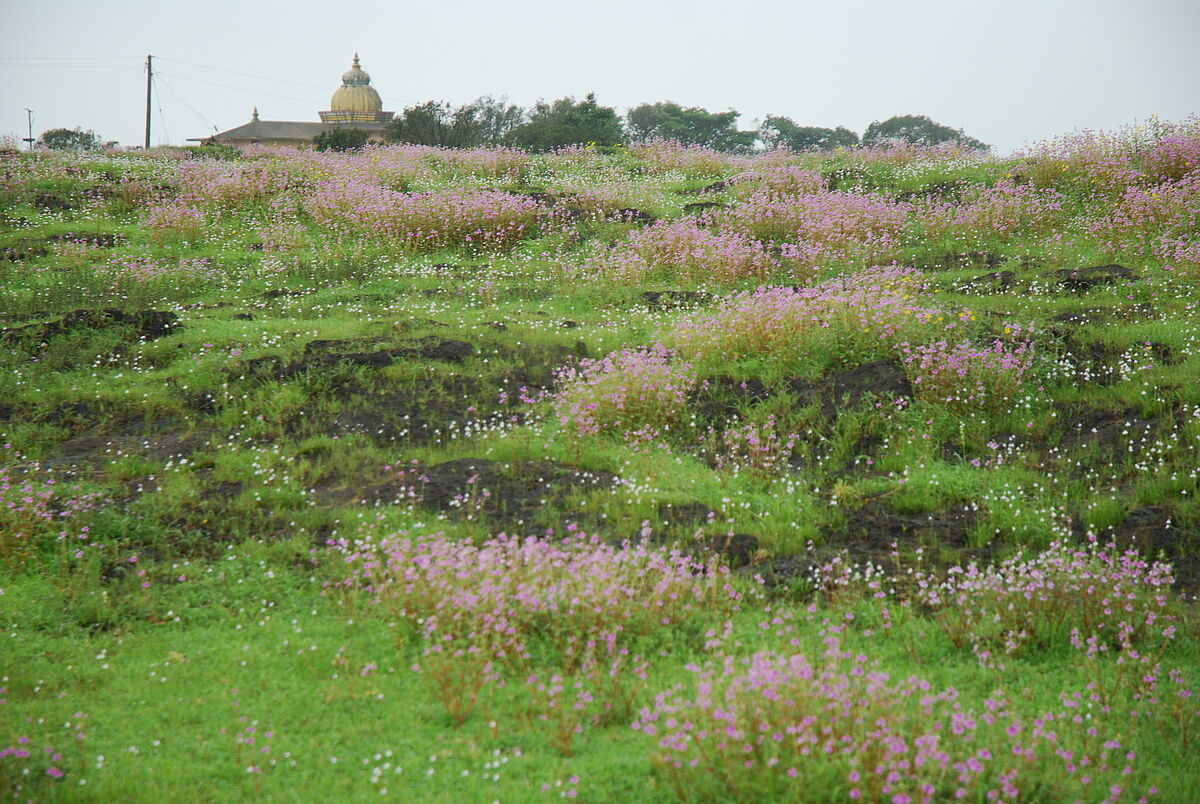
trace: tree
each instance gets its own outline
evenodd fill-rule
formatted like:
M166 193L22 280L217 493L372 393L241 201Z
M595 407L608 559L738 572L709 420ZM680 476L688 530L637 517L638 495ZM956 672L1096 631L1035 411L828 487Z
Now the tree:
M925 145L935 145L945 143L953 143L980 150L989 150L990 146L966 134L960 129L954 129L936 122L924 115L893 116L884 122L875 121L867 129L862 138L863 145L884 145L897 142L904 142Z
M581 144L593 144L603 146L617 145L623 141L623 130L615 109L598 105L593 92L589 93L584 100L577 103L572 96L561 98L550 104L539 101L529 115L529 121L511 130L507 138L509 143L528 150L544 151L559 147Z
M400 116L389 122L385 134L388 141L435 146L462 148L499 144L509 132L524 120L524 112L522 108L488 96L483 96L468 104L453 108L448 103L431 100L419 105L406 108Z
M85 130L78 127L73 129L59 128L48 130L42 133L39 140L40 146L53 150L97 150L104 145L101 139L93 130Z
M799 126L788 117L767 115L760 127L759 137L767 146L773 148L786 147L796 151L819 150L832 150L838 147L851 147L860 143L857 133L840 126L835 129L820 127Z
M632 140L643 141L654 139L675 140L684 144L694 144L718 150L746 150L753 145L757 132L739 131L735 125L740 114L735 110L719 113L713 113L698 107L684 108L671 101L651 104L644 104L629 110L626 115L626 127Z
M489 95L484 95L456 110L456 117L469 118L477 131L480 142L486 145L497 145L503 142L512 130L524 123L526 119L526 112L522 107L508 103L506 98L496 99Z
M333 150L342 151L360 148L368 142L369 134L365 131L356 128L344 129L338 125L331 129L320 133L313 138L314 147L321 151Z
M384 134L387 141L432 146L450 146L453 136L454 121L452 108L448 103L430 100L422 104L406 108L395 118L388 123Z

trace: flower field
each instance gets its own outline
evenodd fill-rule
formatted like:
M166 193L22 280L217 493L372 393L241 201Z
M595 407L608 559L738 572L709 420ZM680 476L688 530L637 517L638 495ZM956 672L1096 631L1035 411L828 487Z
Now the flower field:
M0 152L0 799L24 801L314 801L1075 802L1194 801L1200 774L1200 488L1200 122L1189 120L1067 135L1002 160L958 147L895 146L737 156L668 142L544 153L397 145L334 153L251 147L236 155L184 149L82 153Z

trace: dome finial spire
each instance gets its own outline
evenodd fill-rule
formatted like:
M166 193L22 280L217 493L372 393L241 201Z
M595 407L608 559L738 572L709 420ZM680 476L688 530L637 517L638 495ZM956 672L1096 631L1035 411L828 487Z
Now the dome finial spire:
M259 121L259 113L257 107L258 106L254 106L252 114L252 122L256 122Z
M359 67L359 56L357 52L357 50L354 54L353 61L353 66L355 67Z

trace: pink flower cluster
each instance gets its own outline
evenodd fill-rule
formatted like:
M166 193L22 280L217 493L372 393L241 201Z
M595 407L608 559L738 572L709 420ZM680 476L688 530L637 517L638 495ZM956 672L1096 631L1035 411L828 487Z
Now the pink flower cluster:
M494 251L510 247L536 230L541 207L532 200L496 191L476 190L448 190L424 193L403 193L366 183L346 184L331 181L322 183L305 202L305 209L322 228L346 239L369 237L408 250L427 251L456 246L472 249Z
M1158 182L1177 181L1187 175L1200 172L1200 135L1177 135L1164 137L1160 142L1143 155L1141 165L1142 170L1151 181Z
M188 205L208 209L239 209L264 202L283 192L292 183L286 165L275 160L229 161L202 159L181 162L174 172L180 201Z
M142 217L142 226L150 232L153 239L158 243L174 240L193 242L201 240L205 233L205 214L203 210L191 203L173 198L168 200L162 200L147 207Z
M888 258L897 250L908 219L910 205L877 196L835 191L795 196L781 196L768 193L757 193L722 217L721 224L755 239L785 243L784 256L816 266L828 260L864 264Z
M217 274L209 260L203 257L188 258L176 260L163 260L148 256L131 256L109 260L100 269L103 274L112 279L115 286L131 283L142 284L162 280L205 281L216 278Z
M1070 639L1072 646L1085 650L1159 642L1174 637L1173 618L1168 614L1169 592L1174 579L1171 565L1146 559L1135 550L1118 551L1114 545L1101 546L1094 541L1083 547L1057 542L1033 557L1018 555L990 567L956 566L939 575L915 573L915 600L931 608L938 623L957 646L997 643L1011 654L1026 644L1045 646Z
M748 422L739 427L729 427L720 435L720 447L714 449L713 459L717 469L728 472L734 476L745 474L761 482L768 483L786 470L799 435L795 433L780 434L774 414L770 414L763 423ZM717 441L711 428L707 436L709 441Z
M81 522L94 507L98 498L98 494L83 492L76 486L65 488L52 477L45 477L29 474L17 477L7 467L0 467L0 562L11 569L18 568L35 555L39 541L56 541L73 551L90 545L89 526Z
M673 140L652 140L641 143L634 143L629 146L630 154L652 172L661 173L671 171L678 171L690 177L716 177L728 174L749 164L749 159L721 153L699 145L685 145Z
M1033 363L1034 355L1029 340L1005 341L996 338L990 345L982 346L966 340L954 343L943 340L923 345L898 344L901 358L917 398L959 409L980 408L996 411L1005 409L1022 390L1023 378ZM1009 327L1015 332L1019 335L1019 328Z
M680 352L690 357L727 359L760 355L786 359L817 346L838 350L840 357L853 357L852 351L877 350L879 346L890 347L915 325L940 324L949 319L948 327L957 326L958 319L940 310L919 305L916 297L926 289L919 271L893 264L834 278L813 287L767 287L737 293L722 302L716 309L684 317L674 326L675 341Z
M672 352L659 344L648 347L621 350L596 360L583 359L578 366L567 366L557 373L558 390L551 399L553 409L563 427L576 435L596 435L604 431L615 431L628 438L637 434L644 438L648 427L655 434L679 420L685 408L687 396L696 383L696 371L691 363L676 359Z
M1020 236L1044 233L1061 226L1064 221L1063 198L1056 190L1039 190L1032 186L1003 181L991 187L984 188L972 197L960 203L934 201L917 205L917 230L926 240L950 242L962 250L986 248L998 240L1008 242Z
M1089 233L1097 239L1104 252L1112 257L1125 256L1143 258L1178 252L1180 242L1195 242L1195 233L1200 230L1200 171L1177 180L1146 188L1132 187L1126 190L1112 207L1107 207L1092 220L1088 227Z
M1063 694L1058 708L1030 714L997 692L977 712L964 707L955 688L937 689L920 678L893 679L866 656L841 649L836 637L827 637L825 653L819 659L762 651L742 660L728 657L698 669L693 698L681 697L675 689L658 694L653 707L643 709L633 728L658 741L655 759L682 797L685 790L701 800L721 799L808 802L855 800L898 804L1023 799L1117 801L1130 789L1135 753L1123 749L1115 728L1079 717L1082 696Z
M624 673L644 681L645 662L629 654L626 647L657 633L732 614L741 599L719 557L697 560L678 551L627 542L617 545L569 528L566 538L522 539L501 534L476 545L437 533L426 536L392 535L365 546L338 545L353 572L343 585L362 590L414 629L424 644L422 664L414 668L429 675L439 698L456 721L466 720L484 688L511 678L527 679L531 661L550 662L560 676L577 675L586 680L588 695L600 694L613 705L630 704ZM540 693L557 702L562 690L542 689ZM538 694L536 676L529 688Z
M734 176L728 182L739 195L757 195L769 198L788 197L816 194L827 191L827 183L820 172L788 164L780 164L762 163L762 157L755 162L755 167Z
M604 276L620 282L637 283L652 279L658 279L701 283L712 282L724 284L750 278L762 280L780 267L779 261L771 255L762 243L735 232L716 233L698 224L693 218L670 222L663 221L630 233L624 242L605 249L582 264L574 271L581 277Z

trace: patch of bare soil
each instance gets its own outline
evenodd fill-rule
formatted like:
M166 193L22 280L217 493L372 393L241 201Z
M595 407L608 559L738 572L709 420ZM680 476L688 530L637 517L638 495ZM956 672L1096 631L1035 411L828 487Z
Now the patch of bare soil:
M845 552L851 563L893 567L892 553L897 549L902 557L917 547L936 547L940 550L932 557L938 562L942 550L959 560L988 561L993 555L989 548L967 548L967 538L978 517L973 510L955 509L922 514L898 514L879 501L872 501L850 513L845 526L827 531L826 546L806 553L780 556L746 567L742 572L762 576L767 592L798 580L810 579L818 569L836 555Z
M921 270L934 272L950 270L973 268L981 268L995 271L1004 260L1003 256L984 251L971 251L969 252L948 252L939 255L929 256L917 262L914 266Z
M274 355L249 361L246 366L251 373L269 376L277 380L286 380L309 372L326 370L338 365L359 366L375 369L385 368L400 360L434 360L459 364L476 352L472 344L459 340L429 336L402 343L398 348L383 349L367 352L343 352L338 349L363 345L361 341L333 341L317 340L309 343L300 359L287 363Z
M1057 451L1061 453L1079 449L1093 449L1104 457L1111 457L1118 453L1128 452L1131 444L1143 441L1150 437L1155 426L1153 421L1141 418L1135 410L1106 410L1082 405L1063 408L1061 412L1061 437L1058 442Z
M528 523L540 509L557 505L573 492L612 489L618 477L611 472L590 470L551 461L518 461L505 463L483 458L462 458L438 464L413 467L382 482L364 485L352 483L329 482L316 486L317 502L324 505L354 503L373 505L412 501L423 507L443 512L485 517L492 521L507 525Z
M639 294L640 300L652 311L670 310L703 305L709 303L713 298L711 294L700 291L664 290L662 291L645 291Z
M835 373L814 381L795 379L789 381L789 387L802 402L816 402L820 404L823 412L829 419L835 417L840 409L855 407L871 399L890 398L894 400L912 398L913 391L911 383L901 367L892 360L878 360L848 370Z
M89 420L85 409L65 412L62 422L78 433L57 445L54 455L42 463L46 467L77 474L97 471L105 464L117 458L134 456L160 461L187 456L205 448L215 431L189 428L177 419L165 417L148 420L139 416L122 416ZM53 412L46 420L54 423L57 412Z
M177 314L169 311L146 310L129 313L116 309L78 310L69 312L54 320L7 329L0 329L0 345L36 345L57 336L83 329L129 328L133 338L153 339L169 334L179 326Z
M1120 265L1113 264L1077 269L1063 269L1056 272L1057 281L1060 288L1070 292L1079 293L1087 292L1098 286L1139 280L1141 278L1134 274L1131 269Z

